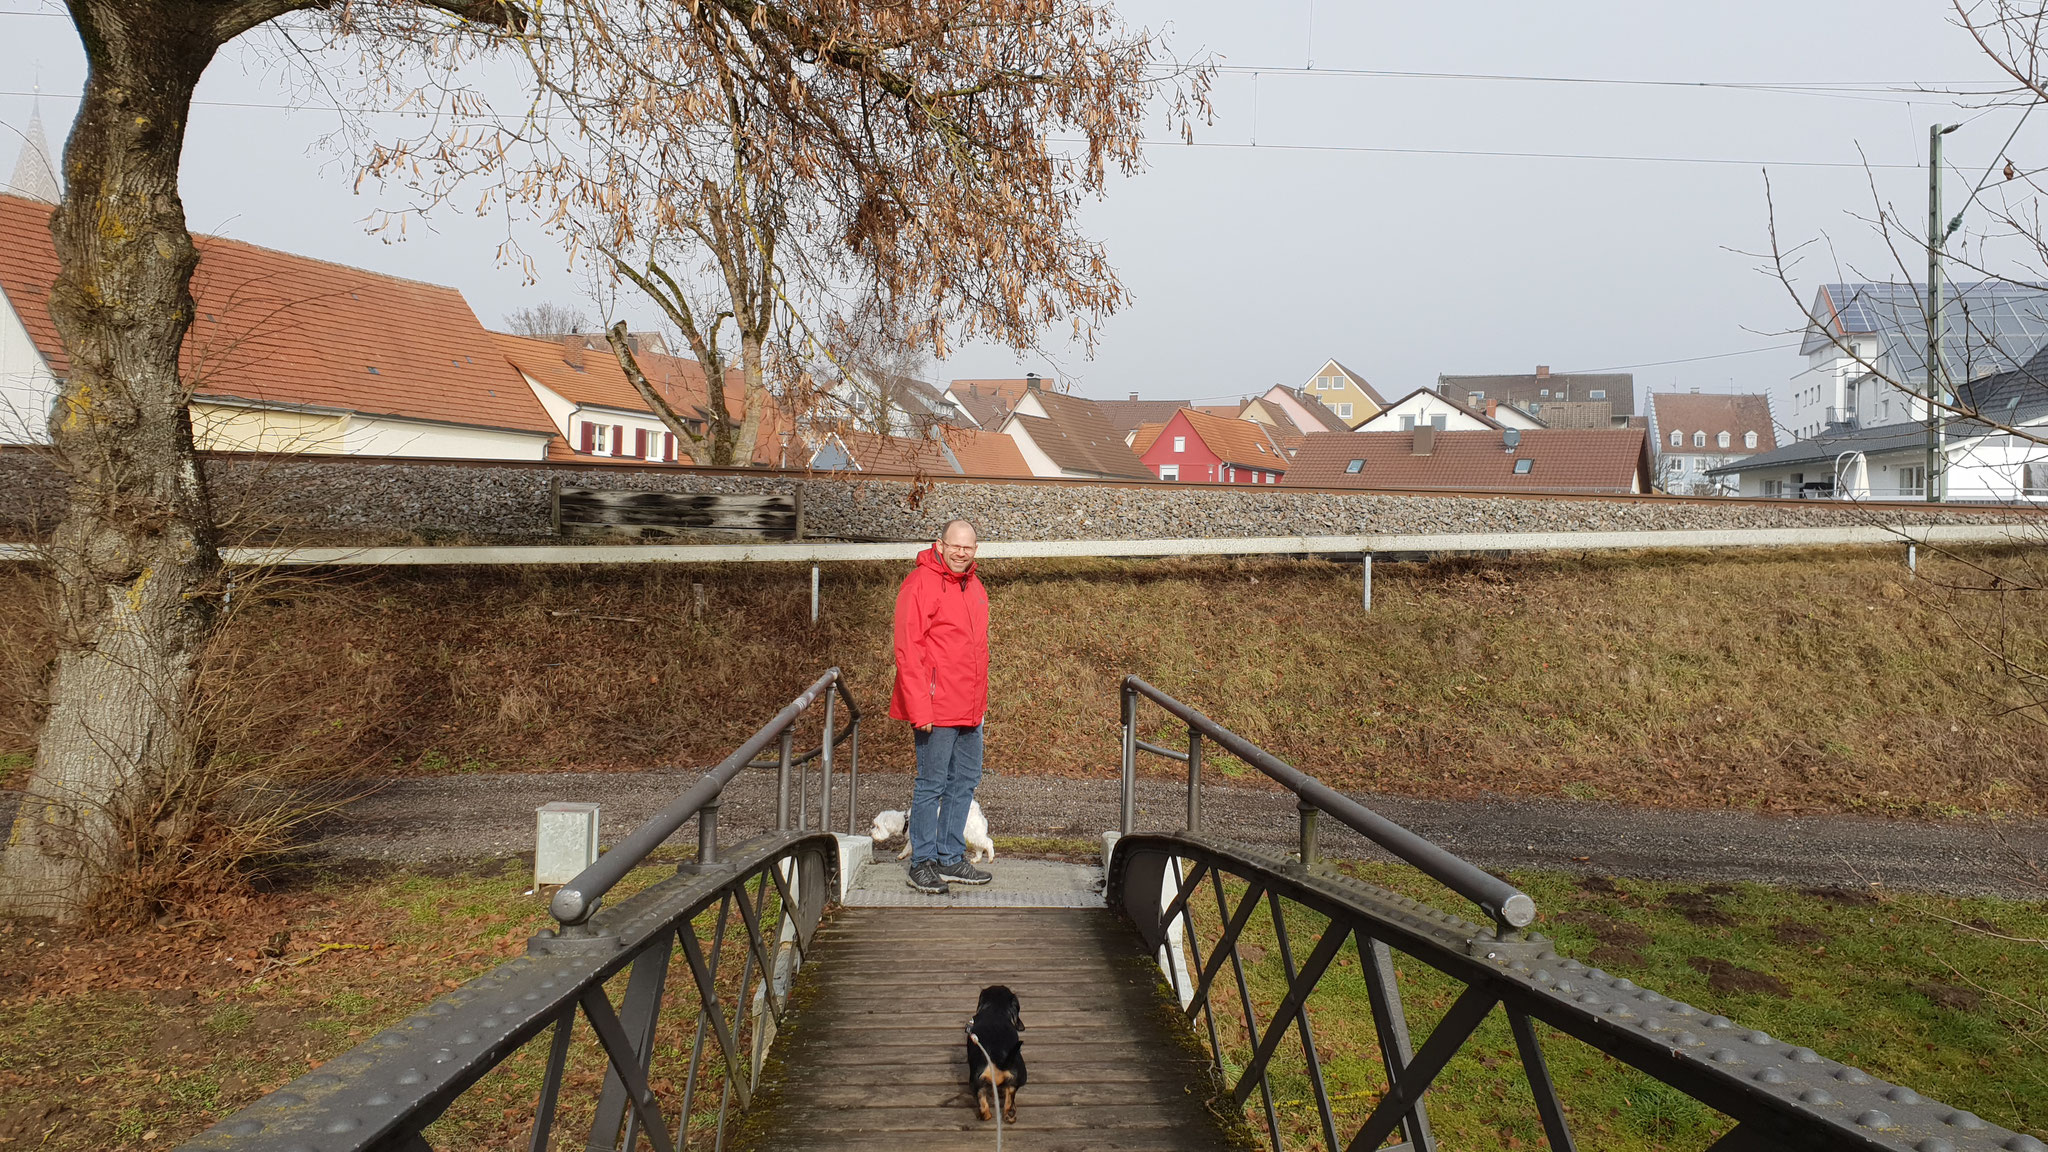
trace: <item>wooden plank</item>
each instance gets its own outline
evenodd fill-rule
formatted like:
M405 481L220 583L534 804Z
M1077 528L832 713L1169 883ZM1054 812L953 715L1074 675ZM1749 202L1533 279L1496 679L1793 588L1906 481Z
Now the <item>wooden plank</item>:
M838 909L822 926L798 982L798 1011L775 1057L780 1065L737 1147L753 1152L793 1149L906 1152L993 1146L994 1127L975 1118L967 1078L963 1030L981 986L1007 982L1023 1001L1025 1053L1033 1078L1019 1097L1019 1123L1004 1130L1008 1152L1239 1148L1203 1105L1216 1092L1206 1057L1178 1033L1169 992L1142 959L1143 949L1132 930L1100 909Z

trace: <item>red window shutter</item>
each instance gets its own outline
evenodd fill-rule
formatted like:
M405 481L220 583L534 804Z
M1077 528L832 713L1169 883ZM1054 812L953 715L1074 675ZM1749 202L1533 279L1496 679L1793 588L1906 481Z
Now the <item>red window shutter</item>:
M648 456L648 432L645 428L636 430L635 442L636 444L635 455L645 460Z
M581 424L580 449L584 454L592 454L595 450L595 426L586 421Z
M624 455L624 446L625 442L623 426L613 425L612 454L616 456Z
M674 434L665 432L663 446L663 460L672 462L676 460L676 442Z

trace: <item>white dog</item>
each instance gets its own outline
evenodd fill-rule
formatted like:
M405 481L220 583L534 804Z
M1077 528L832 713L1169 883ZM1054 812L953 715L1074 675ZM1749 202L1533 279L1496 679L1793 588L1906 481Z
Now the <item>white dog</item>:
M996 854L984 815L978 801L971 801L963 837L969 849L969 862L993 860ZM886 843L893 837L905 834L908 813L898 810L883 810L876 815L869 834L876 844ZM911 850L907 836L897 858L907 858Z

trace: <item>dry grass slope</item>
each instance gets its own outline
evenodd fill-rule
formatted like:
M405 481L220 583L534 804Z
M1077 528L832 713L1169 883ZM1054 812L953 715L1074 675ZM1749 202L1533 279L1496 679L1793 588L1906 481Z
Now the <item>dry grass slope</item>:
M1678 806L1925 815L2048 812L2048 729L2012 709L2026 701L1926 583L1910 583L1893 549L1816 553L1644 554L1380 565L1374 614L1358 613L1358 569L1319 561L1093 561L987 564L996 632L989 756L994 771L1080 776L1114 772L1117 678L1133 671L1339 787L1434 795L1492 792ZM224 741L225 754L325 764L333 774L361 776L711 764L826 666L838 663L876 720L862 746L873 766L906 769L910 752L901 727L883 720L890 672L888 629L899 565L842 565L823 570L824 622L809 626L807 569L757 566L355 572L273 582L238 615L219 666L240 669L260 703ZM34 717L35 676L49 647L33 605L44 590L19 576L0 585L0 711L0 775L24 776ZM2014 618L2040 643L2048 614L2021 611ZM691 583L707 586L709 613L693 620Z

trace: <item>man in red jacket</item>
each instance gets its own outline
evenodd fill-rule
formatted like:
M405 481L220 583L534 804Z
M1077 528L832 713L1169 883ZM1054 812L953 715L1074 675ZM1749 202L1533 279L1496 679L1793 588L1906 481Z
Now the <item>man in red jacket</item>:
M907 829L911 851L910 887L936 896L949 891L948 883L987 884L992 877L965 859L964 828L983 765L983 724L988 694L988 597L974 570L978 535L970 521L949 520L932 548L919 554L897 597L893 632L896 676L889 714L914 726L917 772Z

